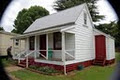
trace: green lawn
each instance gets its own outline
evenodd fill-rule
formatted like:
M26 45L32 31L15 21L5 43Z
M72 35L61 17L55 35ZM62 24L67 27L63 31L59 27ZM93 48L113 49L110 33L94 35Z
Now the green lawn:
M84 69L81 71L74 71L70 74L66 76L64 75L51 76L45 75L40 74L36 73L30 71L25 69L26 70L20 70L15 72L11 72L12 75L16 76L16 78L19 78L21 80L108 80L114 70L115 66L114 63L113 65L102 67L98 66L94 66L88 67ZM116 54L116 60L120 60L120 54Z
M16 61L11 60L1 59L2 61L2 63L4 67L8 67L16 64Z
M116 52L116 60L117 62L120 61L120 52Z
M62 75L52 76L44 75L32 72L28 70L22 70L10 73L13 75L14 75L21 80L107 80L110 76L114 68L114 66L101 67L97 66L93 66L91 67L85 68L84 70L80 71L75 71L70 74L66 76Z

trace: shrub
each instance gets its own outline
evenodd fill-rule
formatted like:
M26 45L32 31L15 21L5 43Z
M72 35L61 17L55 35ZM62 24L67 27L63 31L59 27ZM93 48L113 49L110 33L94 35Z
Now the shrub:
M58 71L53 68L49 67L50 66L40 67L32 65L31 65L29 68L37 70L41 72L44 72L45 74L58 73Z
M38 66L30 65L29 68L37 70L38 68Z

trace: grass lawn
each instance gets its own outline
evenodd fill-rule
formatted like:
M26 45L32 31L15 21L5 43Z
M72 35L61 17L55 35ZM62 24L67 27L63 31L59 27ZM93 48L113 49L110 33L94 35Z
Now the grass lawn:
M14 75L21 80L107 80L110 76L114 68L113 64L112 66L103 67L95 66L90 67L83 69L85 70L79 71L75 71L70 74L66 76L62 75L52 76L44 75L32 72L28 70L21 70L14 72L10 73L13 75Z
M117 62L120 61L120 52L116 52L116 57L115 55L116 59Z
M12 60L1 59L2 61L2 65L3 63L4 67L8 67L13 65L17 63L16 62Z
M102 67L98 66L94 66L88 67L84 69L81 71L74 71L70 74L66 76L65 75L61 75L53 76L46 75L35 73L25 69L24 70L14 71L16 72L11 72L11 74L15 76L15 77L20 79L21 80L108 80L112 74L113 70L114 71L115 66L113 63L113 65ZM116 54L116 59L117 61L120 60L120 54Z

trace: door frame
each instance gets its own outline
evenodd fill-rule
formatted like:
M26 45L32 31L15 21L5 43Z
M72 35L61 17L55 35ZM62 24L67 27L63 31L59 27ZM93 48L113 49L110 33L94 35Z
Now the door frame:
M29 36L29 50L35 50L35 46L34 48L35 44L35 36L31 36L30 38Z
M106 37L103 35L95 35L95 59L103 59L101 60L106 59ZM104 53L100 55L100 51L102 51L101 54L102 52ZM98 41L96 40L99 39ZM101 44L101 42L102 42L102 43ZM104 47L101 47L102 46Z
M46 40L46 34L42 34L44 35L39 35L39 50L48 50L47 49L46 43L47 45ZM45 56L47 56L47 52L45 51L41 51L39 52ZM43 39L43 40L42 41L42 39ZM44 48L45 48L46 49L44 49Z

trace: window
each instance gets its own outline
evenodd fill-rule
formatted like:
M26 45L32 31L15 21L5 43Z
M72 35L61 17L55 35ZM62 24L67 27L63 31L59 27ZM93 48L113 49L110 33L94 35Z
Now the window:
M35 42L34 38L36 37L33 36L29 38L29 48L30 50L34 50L34 40Z
M56 32L52 35L54 35L54 49L57 50L61 50L61 45L62 47L61 40L61 33L60 32Z
M18 46L19 44L19 40L17 38L15 41L15 45Z
M84 11L84 24L87 25L87 15Z

